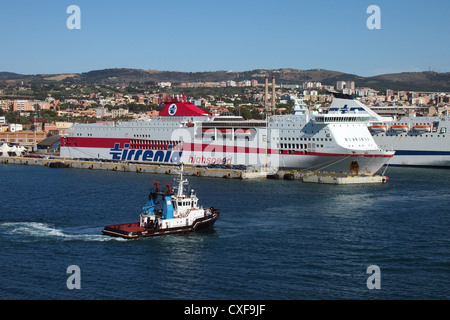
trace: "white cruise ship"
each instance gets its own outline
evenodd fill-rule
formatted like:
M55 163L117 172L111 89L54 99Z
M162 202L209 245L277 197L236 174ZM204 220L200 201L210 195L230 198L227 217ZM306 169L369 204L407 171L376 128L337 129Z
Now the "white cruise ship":
M344 114L310 115L302 100L296 100L295 115L270 116L265 120L245 120L241 117L233 116L215 116L197 107L181 96L167 100L160 116L143 120L110 123L76 124L71 128L68 135L61 138L61 156L66 157L154 163L181 163L199 165L244 166L248 168L274 170L281 168L318 170L332 172L373 175L393 156L394 152L381 149L375 142L367 127L369 119L367 115L350 112Z
M340 95L334 98L329 110L330 113L345 109L356 109L363 113L367 113L371 117L369 127L375 141L381 148L395 150L395 155L388 161L388 165L407 166L444 167L450 167L450 117L404 117L394 121L392 118L381 117L359 101L350 96Z

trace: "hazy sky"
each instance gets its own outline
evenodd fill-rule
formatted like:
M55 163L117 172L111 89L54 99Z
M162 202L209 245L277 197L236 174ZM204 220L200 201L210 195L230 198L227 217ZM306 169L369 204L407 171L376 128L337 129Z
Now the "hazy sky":
M450 0L369 0L308 0L221 0L119 0L22 0L12 1L0 0L0 70L25 74L78 73L107 68L129 68L180 71L250 70L260 68L326 69L368 76L386 73L433 70L443 72L450 72ZM373 15L366 10L371 4L380 7L380 29L369 30L367 20ZM73 14L65 12L71 4L80 7L80 29L69 29L66 24Z

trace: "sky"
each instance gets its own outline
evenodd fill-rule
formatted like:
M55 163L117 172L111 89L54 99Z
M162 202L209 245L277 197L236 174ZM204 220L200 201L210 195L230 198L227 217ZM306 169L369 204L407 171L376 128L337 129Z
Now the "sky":
M298 69L325 69L350 73L365 77L388 73L424 71L450 72L450 0L444 0L308 0L126 0L0 0L0 71L31 74L79 73L110 68L132 68L148 70L195 72L224 70L243 71L257 69L293 68ZM71 10L67 12L70 5L78 5L80 16ZM379 7L379 13L367 10L372 5ZM70 27L79 22L80 29L68 28L68 19ZM377 23L380 29L372 28Z

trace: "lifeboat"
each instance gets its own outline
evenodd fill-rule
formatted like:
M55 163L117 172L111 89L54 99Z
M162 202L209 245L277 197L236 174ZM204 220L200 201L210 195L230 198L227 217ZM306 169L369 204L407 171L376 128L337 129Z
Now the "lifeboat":
M373 132L386 132L387 130L387 126L385 125L371 125L369 128L370 131Z
M396 132L407 132L409 131L409 127L406 125L392 125L391 127L391 131Z
M424 133L431 132L431 126L427 125L416 125L412 127L415 132Z

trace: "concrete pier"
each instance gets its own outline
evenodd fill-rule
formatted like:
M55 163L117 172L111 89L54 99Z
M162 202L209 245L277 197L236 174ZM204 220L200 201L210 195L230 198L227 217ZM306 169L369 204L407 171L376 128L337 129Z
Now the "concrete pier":
M371 176L363 175L355 175L344 173L340 173L321 171L299 170L295 170L289 171L281 170L268 176L268 178L276 179L293 180L300 180L306 183L336 184L362 184L385 183L389 180L387 176L381 175L375 175Z
M83 161L64 158L56 158L52 159L40 158L18 157L0 157L0 164L7 164L45 166L51 166L57 164L61 167L96 170L103 170L127 172L135 172L159 174L178 174L178 165L161 164L129 163L90 161ZM247 179L266 178L265 172L257 171L248 171L228 169L223 169L209 168L205 166L196 166L184 164L184 175L201 176L236 179Z
M388 181L388 177L381 175L368 176L360 175L356 176L342 173L297 170L289 171L282 170L270 173L260 170L249 171L218 168L210 168L206 166L197 166L184 164L184 175L236 179L273 179L298 180L307 183L340 184L361 184L384 183ZM160 164L130 163L91 161L83 161L57 157L53 159L22 157L0 157L0 164L32 165L53 167L51 166L95 170L103 170L129 172L134 172L160 174L178 174L178 165Z
M382 183L386 183L388 179L386 176L377 175L371 176L354 176L350 175L346 176L339 176L327 173L322 173L324 174L305 175L302 179L303 182L310 183L314 183L337 184L365 184Z

